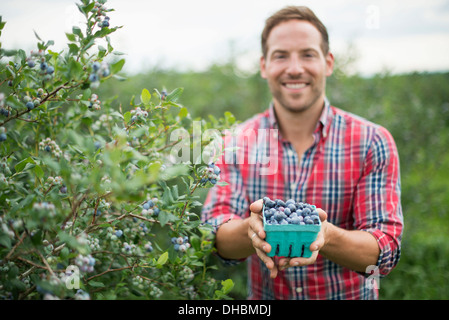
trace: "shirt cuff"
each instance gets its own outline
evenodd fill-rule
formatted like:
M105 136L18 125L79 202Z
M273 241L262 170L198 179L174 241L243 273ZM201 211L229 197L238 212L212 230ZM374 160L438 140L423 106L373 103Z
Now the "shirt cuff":
M215 237L219 227L231 220L237 219L239 220L243 219L238 215L234 214L221 214L219 215L211 218L204 222L212 226L213 230L212 231L213 234ZM220 256L216 250L215 253L214 253L224 265L231 266L237 265L242 262L246 260L246 258L238 259L227 259Z
M386 234L380 230L372 228L373 229L368 229L362 230L368 232L374 236L378 244L380 251L378 259L376 265L379 271L379 276L383 277L387 275L393 269L396 264L397 259L394 258L395 250L393 250L391 237ZM367 273L366 276L370 276Z

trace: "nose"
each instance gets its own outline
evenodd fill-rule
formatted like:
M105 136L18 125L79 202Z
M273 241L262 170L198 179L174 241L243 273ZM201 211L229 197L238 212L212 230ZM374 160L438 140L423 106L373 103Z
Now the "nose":
M303 65L301 60L300 57L296 56L297 55L292 55L289 60L289 62L286 72L291 76L296 76L302 74L304 71Z

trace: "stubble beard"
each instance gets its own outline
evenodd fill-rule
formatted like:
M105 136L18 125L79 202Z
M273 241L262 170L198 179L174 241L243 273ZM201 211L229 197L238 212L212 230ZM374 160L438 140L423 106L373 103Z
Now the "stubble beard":
M298 101L296 102L294 101L300 99L303 94L301 93L295 94L288 97L279 90L272 90L273 100L274 98L274 103L279 105L283 109L289 113L297 115L305 112L315 106L317 102L323 95L323 91L312 88L313 94L311 98L304 102Z

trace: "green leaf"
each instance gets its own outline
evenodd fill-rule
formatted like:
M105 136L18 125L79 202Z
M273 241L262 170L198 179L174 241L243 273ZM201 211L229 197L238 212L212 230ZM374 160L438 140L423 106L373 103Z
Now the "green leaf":
M145 104L149 104L150 102L151 96L150 92L146 89L145 88L142 90L141 97L141 101Z
M22 171L28 163L35 164L35 161L30 157L29 157L25 159L16 164L15 167L16 173L18 173Z
M82 38L83 36L83 35L80 28L76 26L73 26L72 29L73 34L77 35Z
M227 111L224 113L227 124L231 125L235 123L236 119L234 115L231 112Z
M179 113L178 114L178 115L181 119L186 117L188 114L188 109L186 107L182 107Z
M159 214L158 219L160 223L161 226L163 226L169 222L172 221L176 220L176 216L169 212L165 211L161 211Z
M42 40L36 32L37 31L33 30L36 37L39 41L43 41Z
M69 41L74 42L76 41L76 38L74 34L72 33L66 33L66 36Z
M0 233L0 245L1 245L7 248L7 249L11 249L11 241L10 237L6 234L4 233Z
M60 258L63 260L67 259L70 253L69 249L66 247L64 247L60 252Z
M76 44L72 43L68 44L69 49L69 53L73 55L74 55L78 54L79 48Z
M125 59L122 59L117 62L111 65L111 72L114 74L120 72L123 67L125 63Z
M131 114L128 110L128 112L126 112L123 116L125 123L129 123L131 119Z
M88 282L89 285L93 287L105 287L105 285L101 282L99 282L91 280L91 281Z
M167 95L166 99L167 101L171 101L176 102L183 92L184 89L182 88L175 88L171 93Z
M233 288L234 287L234 283L233 283L232 279L226 279L228 280L223 280L221 283L223 287L222 290L224 294L226 294L230 292Z
M42 179L44 175L44 172L40 166L36 165L33 169L34 172L39 179Z
M158 258L157 263L157 267L162 267L162 265L164 265L168 260L168 252L165 252Z

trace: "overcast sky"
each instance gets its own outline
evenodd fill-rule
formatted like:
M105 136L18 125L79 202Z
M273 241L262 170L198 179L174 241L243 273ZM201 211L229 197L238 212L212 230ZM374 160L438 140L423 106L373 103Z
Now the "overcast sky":
M124 26L110 37L116 50L126 53L125 71L131 73L143 71L155 65L170 68L202 70L212 63L219 63L228 60L232 51L239 57L237 61L243 69L256 68L260 54L260 34L266 18L275 11L286 5L308 5L328 27L331 49L339 57L350 52L358 57L355 67L359 73L368 74L389 70L394 73L417 71L449 71L449 0L303 0L230 0L224 1L208 0L109 0L106 5L116 11L109 14L111 26ZM81 25L83 21L73 0L0 0L0 14L7 23L0 40L4 49L22 48L28 51L34 49L37 44L33 29L44 39L56 41L53 50L58 51L66 48L65 32L70 32L73 25ZM352 52L348 49L352 45Z

